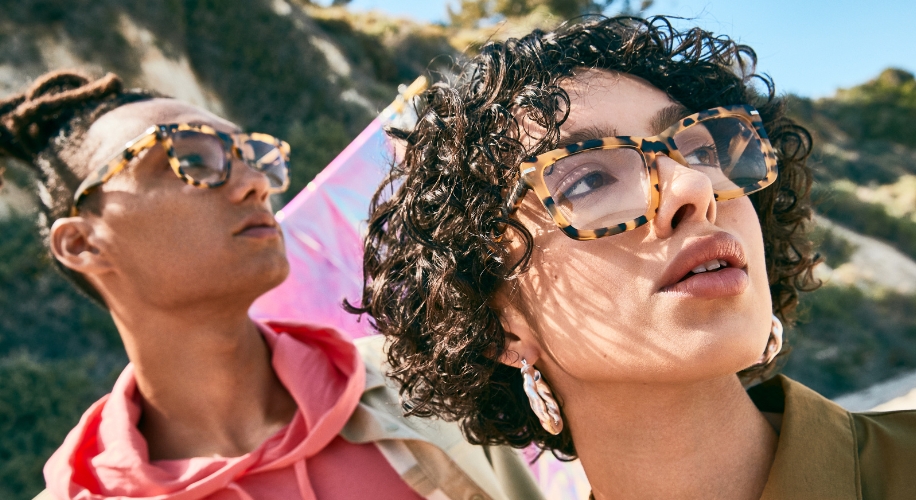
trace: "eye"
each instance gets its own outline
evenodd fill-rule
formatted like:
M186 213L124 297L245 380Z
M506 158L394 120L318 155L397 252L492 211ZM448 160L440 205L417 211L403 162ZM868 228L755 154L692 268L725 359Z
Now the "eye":
M572 183L568 188L563 191L564 198L571 200L580 197L590 195L593 191L617 182L617 180L602 171L593 171L587 173L577 180Z
M688 154L684 155L687 162L691 165L716 166L719 164L716 151L714 145L704 145L694 150Z
M200 155L192 154L183 156L179 159L179 163L182 168L205 167L204 160Z

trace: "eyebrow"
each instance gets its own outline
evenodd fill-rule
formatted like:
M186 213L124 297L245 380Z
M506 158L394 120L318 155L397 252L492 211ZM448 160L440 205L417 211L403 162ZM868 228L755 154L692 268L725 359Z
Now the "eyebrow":
M672 104L658 112L650 121L650 129L653 135L660 134L679 121L693 114L693 112L681 104Z
M610 137L618 137L618 132L616 127L604 125L593 125L573 130L561 138L556 148L564 148L570 145L596 139L600 139ZM673 104L657 112L649 121L652 135L658 135L674 124L693 113L687 108L680 104Z
M608 137L616 137L618 134L616 127L603 125L593 125L574 130L560 139L556 148L564 148L570 145L596 139L600 139Z
M217 127L214 123L210 122L202 121L189 121L187 122L172 122L175 123L184 123L188 125L197 126L206 126L211 128L219 132L227 134L242 134L245 132L238 126L233 123L231 128L227 130L221 127Z

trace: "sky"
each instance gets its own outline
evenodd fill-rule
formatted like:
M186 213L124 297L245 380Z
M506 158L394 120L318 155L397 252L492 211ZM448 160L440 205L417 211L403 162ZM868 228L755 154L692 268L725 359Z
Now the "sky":
M663 14L691 18L690 25L697 25L714 32L727 35L754 48L758 56L758 72L768 73L776 83L777 91L815 98L830 96L839 88L848 88L872 79L887 67L897 67L916 73L916 0L657 0L647 14ZM446 7L451 0L352 0L349 7L354 10L380 10L393 15L429 22L444 22L447 18Z

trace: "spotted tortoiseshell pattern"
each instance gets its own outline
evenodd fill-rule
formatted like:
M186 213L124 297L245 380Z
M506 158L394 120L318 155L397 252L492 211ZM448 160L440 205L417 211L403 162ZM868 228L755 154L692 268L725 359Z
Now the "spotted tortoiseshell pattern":
M242 134L228 134L203 124L166 124L152 126L137 138L127 143L124 150L87 176L75 192L71 216L79 215L78 206L81 199L122 171L142 152L159 144L165 149L171 169L179 179L190 185L204 189L219 187L227 181L230 174L232 156L243 158L239 145L252 140L274 145L288 163L291 148L288 143L267 134L260 133ZM175 156L171 135L183 131L193 131L218 137L223 143L232 147L225 148L227 165L222 178L214 182L198 181L187 175L181 167L179 159ZM289 177L282 186L273 188L271 192L284 192L289 186Z
M777 157L771 145L758 112L753 107L745 105L734 105L709 109L686 117L657 136L644 138L625 136L588 140L526 159L519 165L520 175L519 182L510 194L507 205L510 214L517 210L529 188L534 191L559 228L570 238L585 241L618 234L645 225L655 217L660 203L660 194L656 159L660 155L664 155L685 166L690 166L678 150L673 137L686 128L711 118L735 117L750 125L756 134L755 140L763 153L767 170L766 177L758 182L732 190L714 192L716 201L730 200L756 192L772 184L777 177ZM574 228L556 205L544 180L544 170L560 159L589 150L620 148L631 148L640 152L650 177L650 203L645 214L637 218L615 226L591 230Z

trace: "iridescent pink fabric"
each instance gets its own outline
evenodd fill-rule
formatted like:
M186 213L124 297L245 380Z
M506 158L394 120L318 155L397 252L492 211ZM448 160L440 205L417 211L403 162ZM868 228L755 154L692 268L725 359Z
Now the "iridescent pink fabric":
M277 215L284 232L291 271L286 281L257 300L250 311L252 317L267 320L298 321L329 325L347 333L355 338L375 333L365 317L360 321L357 317L344 311L341 305L344 298L355 304L359 303L362 279L362 238L365 234L370 200L389 167L394 149L387 139L382 128L384 123L381 117L375 120L301 192ZM548 498L585 498L590 490L579 462L563 463L546 453L531 467Z
M250 309L250 315L256 319L291 321L325 324L346 332L355 338L374 333L365 318L359 321L357 317L344 311L341 305L345 298L359 305L362 277L362 241L371 198L384 176L393 153L382 127L382 120L377 118L362 133L277 215L284 233L291 270L289 276L281 285L259 298Z

